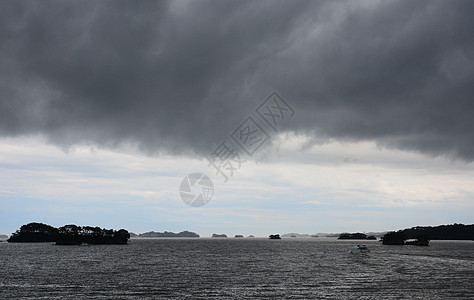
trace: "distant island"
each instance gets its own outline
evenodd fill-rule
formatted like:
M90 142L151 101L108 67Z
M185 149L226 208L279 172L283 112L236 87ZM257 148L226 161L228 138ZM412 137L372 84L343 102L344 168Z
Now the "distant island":
M337 238L340 239L348 239L367 240L375 240L378 239L374 236L373 235L369 236L365 234L361 233L343 233Z
M9 238L7 235L0 234L0 240L5 240Z
M320 237L333 238L338 238L343 234L347 234L347 232L345 233L320 233L319 235ZM383 235L387 233L387 231L383 231L385 232L371 232L363 233L367 235L367 237L372 237L372 236L376 238L382 237Z
M385 234L382 238L382 243L385 245L412 245L427 246L430 240L474 240L474 224L470 225L459 224L455 224L449 225L442 225L433 227L429 226L419 226L397 231L392 231Z
M280 235L278 234L271 234L270 236L269 234L269 239L281 239Z
M54 242L58 245L105 244L127 244L128 240L130 236L127 230L121 229L117 231L112 229L102 229L98 227L70 225L66 225L59 228L56 228L46 224L38 223L30 223L25 225L24 225L11 236L7 241L10 243Z
M170 232L166 231L162 232L157 232L151 231L149 232L143 233L138 235L137 237L143 237L150 238L148 237L159 238L199 238L200 236L199 234L192 232L188 231L184 231L177 233Z
M287 234L282 234L281 237L285 238L292 237L305 238L309 238L312 236L308 234L291 233L285 233Z
M215 234L215 232L212 236L212 238L227 238L227 235L225 234Z
M235 238L243 238L243 235L238 234L233 237Z

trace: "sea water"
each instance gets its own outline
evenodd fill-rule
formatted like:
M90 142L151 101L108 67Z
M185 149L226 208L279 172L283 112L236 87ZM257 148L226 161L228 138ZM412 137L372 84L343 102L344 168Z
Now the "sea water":
M183 299L253 299L257 298L308 299L474 299L474 241L431 241L430 247L406 246L388 246L376 241L363 241L372 252L365 254L350 254L350 250L358 241L343 241L325 238L292 238L277 240L251 238L205 239L132 239L128 245L58 246L49 243L33 244L16 244L0 243L0 299L158 299L162 298Z

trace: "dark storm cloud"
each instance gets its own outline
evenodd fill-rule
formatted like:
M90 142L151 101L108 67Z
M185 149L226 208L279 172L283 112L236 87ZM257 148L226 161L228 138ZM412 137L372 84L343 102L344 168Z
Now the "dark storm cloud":
M293 106L298 113L285 129L318 137L353 140L374 140L385 146L418 151L432 155L448 155L470 161L474 159L474 84L473 1L359 1L355 2L257 1L131 2L61 1L53 2L5 1L0 4L0 135L12 136L42 133L59 146L68 146L84 142L113 147L123 142L135 142L147 153L161 152L207 154L223 139L273 90L278 90Z

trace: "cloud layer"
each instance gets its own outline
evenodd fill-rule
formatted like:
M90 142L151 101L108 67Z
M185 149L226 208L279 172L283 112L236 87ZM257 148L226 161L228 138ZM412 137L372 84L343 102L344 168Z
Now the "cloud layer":
M170 230L174 231L191 230L208 237L217 231L230 235L239 234L265 236L274 232L307 232L378 231L403 228L419 225L434 225L450 223L472 223L474 187L472 183L474 176L472 164L452 163L442 158L432 159L419 154L387 149L380 150L372 143L344 143L332 142L322 146L314 147L303 153L297 151L305 139L295 136L279 137L279 146L271 156L271 163L246 162L227 183L208 166L205 159L177 158L170 156L153 157L137 154L132 148L129 153L79 146L67 153L36 138L0 138L0 233L11 233L27 222L36 221L59 226L66 224L90 224L108 228L124 228L137 232ZM184 176L191 172L205 172L212 178L215 187L213 199L203 207L190 207L180 199L179 188ZM358 157L350 157L355 151Z
M474 160L474 84L474 43L472 37L474 1L367 1L350 2L336 1L249 1L63 2L41 3L22 1L0 3L0 136L43 134L53 143L66 147L87 142L110 148L126 142L136 143L144 152L152 154L163 152L192 155L206 155L256 108L273 90L277 90L296 109L296 116L281 129L315 137L315 143L325 139L357 141L371 140L388 147L417 151L430 155L445 155L469 161Z

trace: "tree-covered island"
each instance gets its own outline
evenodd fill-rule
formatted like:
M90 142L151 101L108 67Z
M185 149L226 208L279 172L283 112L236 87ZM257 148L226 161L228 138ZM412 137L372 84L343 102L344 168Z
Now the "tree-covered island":
M99 227L68 225L56 228L46 224L38 223L31 223L24 225L11 236L7 241L11 243L28 242L54 242L58 245L70 245L91 244L95 245L100 244L127 244L130 235L127 230L121 229L117 231L112 229L102 229Z
M431 226L419 226L397 231L392 231L385 234L382 238L382 243L385 245L409 245L428 246L431 239L432 240L474 240L474 224L468 225L454 223L450 225L442 225L433 227Z
M376 240L376 237L372 235L370 236L365 235L367 234L359 233L343 233L337 238L340 239L348 239L367 240Z

